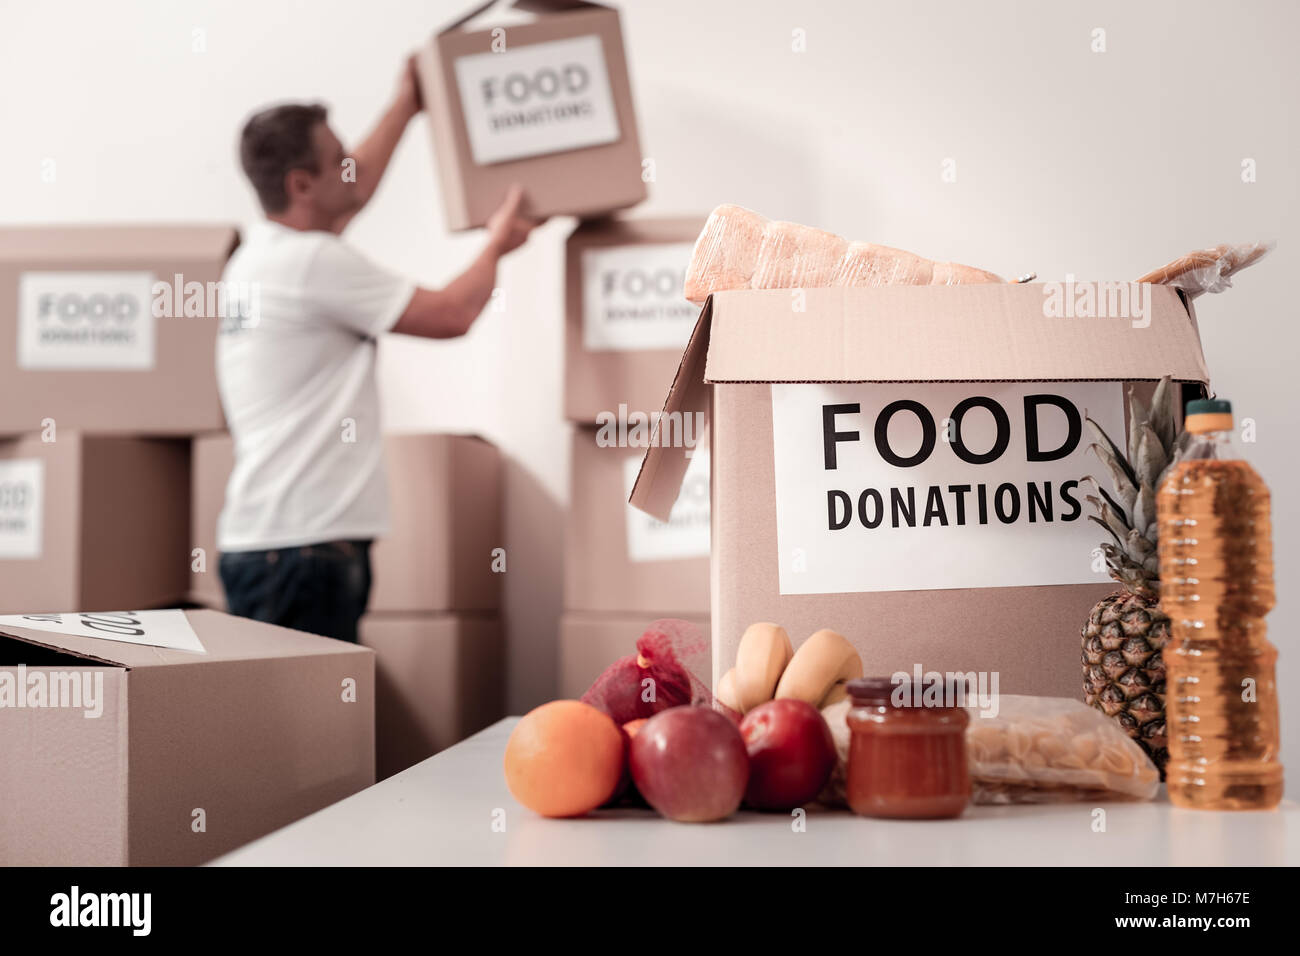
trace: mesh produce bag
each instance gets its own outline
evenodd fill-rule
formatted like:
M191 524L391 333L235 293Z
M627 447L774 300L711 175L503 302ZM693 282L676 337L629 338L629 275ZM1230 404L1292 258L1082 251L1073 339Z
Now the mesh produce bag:
M676 619L662 619L651 623L635 643L637 653L619 659L609 666L582 696L582 701L606 713L619 724L639 718L647 718L660 711L679 705L713 705L713 697L708 682L698 675L711 673L711 644L693 623Z

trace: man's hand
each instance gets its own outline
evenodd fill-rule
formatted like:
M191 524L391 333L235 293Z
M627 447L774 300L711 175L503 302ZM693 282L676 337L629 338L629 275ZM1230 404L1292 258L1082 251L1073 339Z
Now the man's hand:
M520 211L524 200L524 191L520 185L514 184L510 189L506 199L490 218L487 225L490 246L500 255L508 253L522 245L530 233L541 222L522 215Z
M423 105L416 65L416 57L413 53L406 60L398 81L395 102L408 118L414 117L421 110Z

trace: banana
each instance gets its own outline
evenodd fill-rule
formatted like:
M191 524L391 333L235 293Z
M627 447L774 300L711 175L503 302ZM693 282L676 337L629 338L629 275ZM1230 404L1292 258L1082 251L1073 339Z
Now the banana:
M860 657L846 638L830 629L822 629L810 636L796 651L782 675L775 692L775 698L794 698L803 700L819 708L844 699L846 682L864 675Z
M715 696L717 700L733 711L741 712L735 684L735 667L725 673L719 682Z
M793 649L788 635L784 628L772 623L754 623L745 630L738 647L734 675L736 702L741 706L733 708L743 713L771 699L783 672L793 656Z

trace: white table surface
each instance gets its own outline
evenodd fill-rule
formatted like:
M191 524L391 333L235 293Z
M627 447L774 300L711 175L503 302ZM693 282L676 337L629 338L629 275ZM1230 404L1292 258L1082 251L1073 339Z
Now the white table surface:
M744 812L718 824L678 824L663 819L649 810L624 809L600 811L579 820L543 820L514 801L503 782L502 761L506 739L518 718L508 718L399 774L214 861L223 866L364 865L1056 865L1300 865L1300 807L1287 800L1277 811L1235 813L1180 810L1165 802L1106 804L1106 832L1093 831L1093 804L969 808L960 819L948 821L884 821L861 818L844 811L809 811L804 832L794 832L789 815ZM504 833L493 830L493 820L504 817Z

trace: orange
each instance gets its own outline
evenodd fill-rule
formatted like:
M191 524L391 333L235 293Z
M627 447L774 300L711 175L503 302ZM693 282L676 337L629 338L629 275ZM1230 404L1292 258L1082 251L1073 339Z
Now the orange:
M627 734L630 739L635 737L643 725L647 722L648 718L640 718L628 721L622 725L623 729Z
M576 700L559 700L542 705L525 715L516 726L507 743L504 760L505 781L515 800L545 817L569 817L582 815L608 801L621 781L625 764L625 747L623 734L611 718L595 708Z

